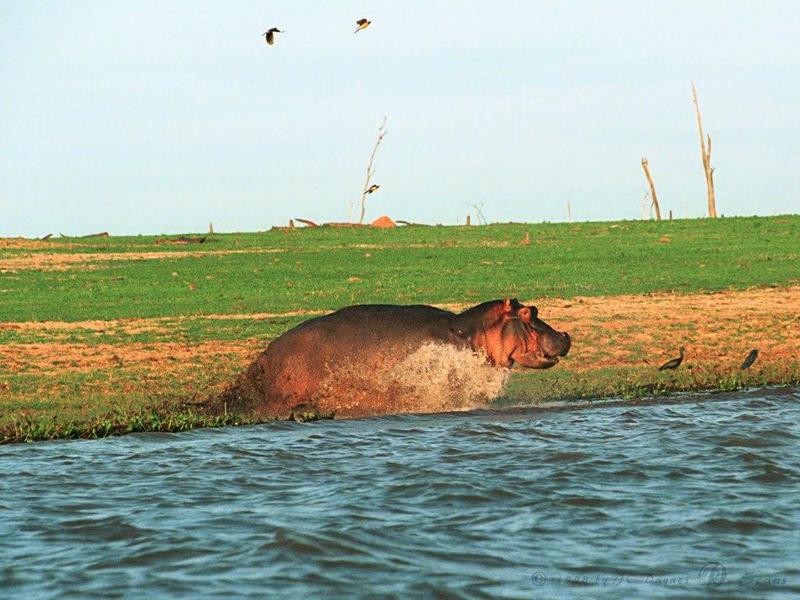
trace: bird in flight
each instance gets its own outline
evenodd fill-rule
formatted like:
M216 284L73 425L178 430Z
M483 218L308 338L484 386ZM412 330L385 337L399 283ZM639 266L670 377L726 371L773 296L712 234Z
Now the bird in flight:
M261 34L265 36L266 42L269 45L273 45L275 40L274 33L284 33L276 27L272 27L263 34Z
M361 18L356 21L357 27L354 33L356 33L361 30L366 29L371 23L371 21L365 18Z
M381 186L377 184L373 184L366 190L366 194L371 194L378 190Z
M741 365L740 369L745 370L749 368L758 358L759 350L757 349L752 349L745 359Z
M670 360L661 365L658 370L660 371L667 370L673 370L678 368L684 359L684 354L685 350L682 346L679 350L679 357Z

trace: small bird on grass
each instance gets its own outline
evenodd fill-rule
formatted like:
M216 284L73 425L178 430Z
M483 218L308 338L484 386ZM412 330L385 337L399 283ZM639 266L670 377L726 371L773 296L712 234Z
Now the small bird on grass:
M373 184L366 190L366 194L371 194L378 190L381 186L377 184Z
M745 370L749 368L757 359L759 354L759 349L752 349L747 356L741 365L740 369Z
M362 30L367 28L371 23L371 21L365 18L361 18L356 21L357 27L354 33L356 33Z
M285 32L280 30L276 27L272 27L263 34L261 35L265 36L266 42L269 45L273 45L275 40L274 33L281 33Z
M684 354L685 350L683 346L679 350L679 356L666 362L659 367L658 371L669 370L673 370L678 368L681 364L684 358Z

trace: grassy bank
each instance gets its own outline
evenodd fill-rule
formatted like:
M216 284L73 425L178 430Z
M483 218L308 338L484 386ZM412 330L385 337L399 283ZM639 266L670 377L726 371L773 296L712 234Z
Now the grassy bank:
M507 295L538 302L544 318L572 332L576 343L571 357L551 371L515 374L501 404L535 403L564 398L612 396L636 397L694 389L730 389L741 386L798 382L796 320L791 310L800 281L800 216L685 221L560 224L513 224L478 227L409 227L390 230L321 228L210 236L203 244L171 244L173 237L113 237L105 239L0 240L0 440L87 437L130 430L183 428L247 421L244 415L205 415L195 407L199 399L222 388L271 339L307 317L352 303L377 302L464 305ZM653 366L683 343L691 346L692 359L677 373L658 373ZM752 345L767 349L755 369L737 372L737 357ZM670 293L700 300L685 300L678 311ZM755 295L752 289L775 290Z

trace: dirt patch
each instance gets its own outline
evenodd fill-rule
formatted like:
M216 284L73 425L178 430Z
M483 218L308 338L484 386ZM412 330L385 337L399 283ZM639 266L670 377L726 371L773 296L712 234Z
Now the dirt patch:
M245 340L236 343L206 342L197 344L161 343L114 345L103 344L95 345L52 343L12 344L0 345L0 365L13 372L87 372L115 367L139 367L160 371L186 367L194 363L200 364L221 359L239 361L244 364L264 346L257 340Z
M546 299L535 301L543 318L555 327L570 332L574 341L570 354L555 369L591 378L593 370L605 368L642 368L654 370L660 363L676 355L680 346L687 348L684 368L735 372L751 348L760 348L760 355L754 369L790 364L799 358L800 322L800 286L785 288L768 288L700 294L653 294L640 296L580 297L569 299ZM119 367L146 370L149 379L141 382L143 389L156 389L160 381L194 372L235 373L243 371L265 347L260 339L246 339L231 342L94 344L42 343L0 345L0 370L5 372L41 374L45 380L57 381L61 372L88 372ZM263 319L296 316L315 316L323 311L298 310L284 313L263 313L103 321L24 323L0 323L3 329L39 329L56 334L64 330L81 328L94 330L121 329L130 333L155 330L168 333L171 324L180 319ZM448 309L461 310L464 305L444 305ZM430 376L419 375L421 382Z
M55 242L44 240L35 240L23 238L0 238L0 250L7 249L32 249L39 250L45 248L70 248L74 246L74 244L55 243Z
M676 354L680 346L686 346L687 362L706 363L727 367L739 365L751 348L761 348L761 361L793 360L797 358L800 335L800 286L785 288L767 288L699 294L654 294L638 296L579 297L568 300L546 299L536 302L543 318L557 328L569 331L575 341L568 360L572 368L587 370L602 367L657 365Z
M283 253L287 250L276 248L257 248L242 250L181 251L170 252L166 251L133 252L111 253L36 253L17 256L0 258L0 271L38 270L43 271L64 271L74 269L88 270L97 267L92 263L98 263L120 261L140 261L151 260L176 259L205 256L239 254L268 254Z
M100 253L94 252L36 252L0 257L0 272L15 272L28 270L47 271L85 271L98 269L106 262L155 260L234 254L274 254L287 253L285 248L248 248L231 250L141 251ZM61 243L15 238L0 239L0 248L30 250L67 249L80 248L81 244ZM441 247L435 244L355 244L344 246L333 246L333 248L385 249L406 248L430 248ZM477 244L482 247L508 247L510 243L485 240ZM155 241L156 245L186 246L190 243L177 240ZM151 248L152 244L132 247ZM444 244L448 247L455 244Z

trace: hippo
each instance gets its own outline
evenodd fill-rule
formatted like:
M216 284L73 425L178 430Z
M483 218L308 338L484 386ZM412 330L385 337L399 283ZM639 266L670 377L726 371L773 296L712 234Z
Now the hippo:
M317 410L321 405L340 416L361 416L394 412L414 412L414 406L399 400L397 387L379 392L380 382L392 368L402 368L402 361L424 346L457 348L469 354L482 356L481 362L506 370L517 364L529 369L546 369L555 366L569 351L572 342L568 333L557 331L538 318L537 307L523 305L515 299L506 298L481 303L458 314L428 305L395 305L381 304L348 306L330 314L307 320L278 337L256 359L225 396L226 408L255 409L260 415L282 418L301 411ZM363 401L352 400L357 394L355 388L365 384L372 389L361 390ZM358 374L359 384L342 384L348 375ZM335 398L331 399L331 382L339 383ZM324 404L320 399L328 393Z

